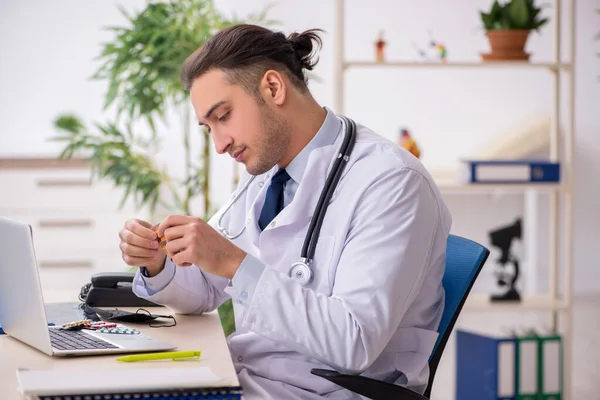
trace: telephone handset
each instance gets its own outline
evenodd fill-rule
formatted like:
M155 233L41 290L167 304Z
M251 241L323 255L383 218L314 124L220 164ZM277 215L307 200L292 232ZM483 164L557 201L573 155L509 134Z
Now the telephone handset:
M132 288L133 279L135 275L133 273L117 272L108 272L106 273L97 273L91 277L91 282L82 287L79 297L80 300L91 306L106 307L126 307L149 306L159 306L147 300L139 297L133 293Z

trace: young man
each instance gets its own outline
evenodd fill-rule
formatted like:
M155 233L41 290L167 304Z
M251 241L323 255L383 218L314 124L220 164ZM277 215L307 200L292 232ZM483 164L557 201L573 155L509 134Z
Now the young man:
M444 293L441 283L451 218L431 177L415 156L357 123L355 145L327 208L311 265L313 279L304 286L291 266L299 261L306 233L330 171L348 131L342 120L327 108L319 105L309 93L304 72L313 68L313 44L321 44L317 30L287 36L258 26L238 25L219 32L186 60L182 70L182 83L189 93L199 124L209 129L219 154L226 153L245 166L247 173L241 177L237 200L227 209L222 209L208 224L192 216L172 215L156 226L144 221L128 220L120 233L123 258L129 265L141 266L134 283L135 294L166 306L180 313L202 313L214 310L231 296L234 303L236 330L228 339L238 375L247 399L352 399L360 397L310 373L312 368L327 368L391 381L423 393L428 379L428 359L438 336L436 332L443 310ZM168 257L157 245L157 237L166 236Z

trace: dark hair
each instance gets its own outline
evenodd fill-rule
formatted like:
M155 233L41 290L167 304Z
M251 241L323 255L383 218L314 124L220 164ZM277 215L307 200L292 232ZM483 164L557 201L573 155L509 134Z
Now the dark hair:
M232 83L240 84L250 93L260 100L258 92L258 84L263 75L267 70L272 69L285 73L294 85L304 92L308 90L307 85L308 80L303 69L312 70L318 61L313 59L313 42L321 48L322 42L317 32L322 31L318 29L307 30L301 33L292 33L286 37L282 32L275 32L260 26L247 24L238 24L219 31L186 59L181 70L181 81L185 90L189 90L194 80L213 68L220 69L224 71Z

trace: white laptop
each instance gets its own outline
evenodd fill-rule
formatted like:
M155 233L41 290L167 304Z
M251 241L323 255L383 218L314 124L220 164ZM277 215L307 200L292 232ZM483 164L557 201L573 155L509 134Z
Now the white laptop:
M91 330L65 330L57 326L48 326L47 318L35 254L31 226L25 223L0 216L0 323L5 333L49 355L56 356L81 356L112 353L128 353L173 350L176 346L160 341L141 333L134 334L101 333Z

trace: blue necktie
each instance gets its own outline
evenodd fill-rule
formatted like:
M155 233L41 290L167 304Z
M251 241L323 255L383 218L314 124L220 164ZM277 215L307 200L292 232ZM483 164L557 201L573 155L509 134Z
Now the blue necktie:
M271 179L271 183L267 191L265 201L258 221L260 229L263 230L277 215L284 207L284 195L283 193L285 184L290 178L289 174L284 169L280 169Z

